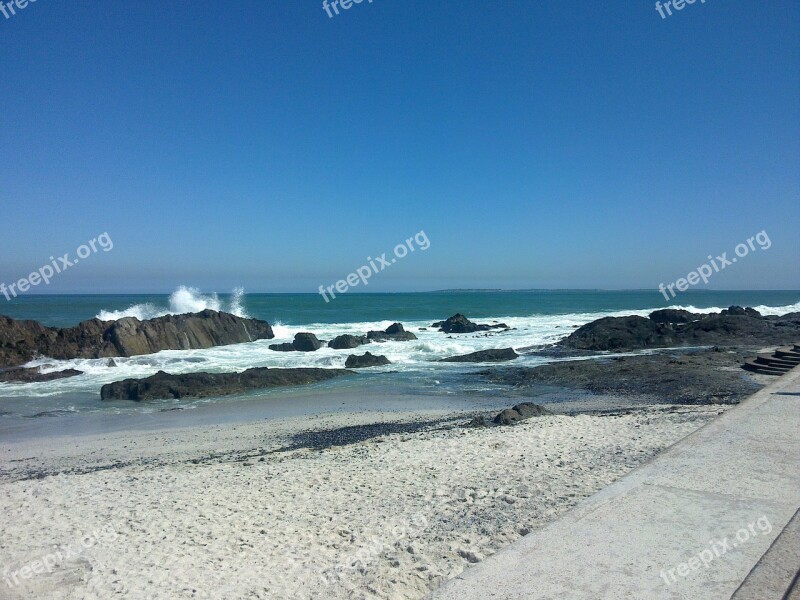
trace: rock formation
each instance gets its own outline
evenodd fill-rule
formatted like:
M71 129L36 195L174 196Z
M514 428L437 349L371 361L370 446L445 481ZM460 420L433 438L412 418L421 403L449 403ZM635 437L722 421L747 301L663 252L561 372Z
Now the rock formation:
M519 357L512 347L503 349L492 349L477 351L464 355L460 355L441 359L441 362L499 362L513 360Z
M384 331L370 331L367 335L368 340L373 341L407 341L416 340L417 338L413 333L405 331L403 325L399 323L394 323Z
M374 355L367 351L363 356L353 355L349 355L346 361L345 368L362 368L376 366L381 366L391 364L388 358L382 355Z
M285 352L289 351L295 351L308 352L315 351L321 348L322 344L313 333L302 332L295 334L293 343L272 344L268 347L272 350Z
M139 401L155 399L171 399L213 397L245 392L250 390L281 386L300 385L318 382L353 373L344 369L298 368L284 369L260 367L248 369L241 373L213 373L203 372L173 375L160 371L150 377L139 379L128 379L101 386L101 399L106 400L118 399Z
M550 414L550 412L542 406L530 402L526 402L514 406L513 408L503 410L494 418L493 423L501 425L509 425L533 417Z
M200 349L273 338L274 334L269 324L262 320L240 318L234 315L207 309L198 313L165 316L143 321L133 317L127 317L114 321L89 320L68 328L49 328L35 321L19 321L6 317L0 317L0 367L19 366L40 355L56 359L123 357L154 353L164 350Z
M348 334L344 334L336 337L328 343L328 347L335 349L350 349L370 343L366 336L356 336Z
M470 333L480 331L487 331L493 329L508 329L507 325L503 323L493 324L478 324L474 323L460 313L458 313L447 320L433 323L431 327L440 329L440 331L447 333Z
M697 319L689 320L695 316L691 313L656 311L648 318L636 316L602 318L580 327L557 345L561 348L572 350L613 351L627 351L648 348L683 346L721 345L784 344L800 338L800 313L792 313L781 316L761 316L757 311L734 306L717 314L699 315Z
M75 376L83 374L83 372L75 369L68 369L60 371L46 373L42 373L38 367L34 368L26 368L18 367L8 369L0 370L0 382L32 383L37 382L46 382Z

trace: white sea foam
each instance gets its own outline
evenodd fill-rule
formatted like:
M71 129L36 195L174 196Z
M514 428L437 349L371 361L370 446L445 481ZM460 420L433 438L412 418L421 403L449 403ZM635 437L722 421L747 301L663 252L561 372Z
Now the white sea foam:
M645 317L655 309L627 310L546 315L536 314L526 317L498 316L472 319L480 323L505 322L512 330L449 335L430 328L433 319L403 322L406 329L419 337L416 341L375 343L352 350L334 350L326 346L315 352L277 352L269 350L268 345L292 341L296 333L303 331L314 332L320 340L330 340L342 334L362 335L371 330L382 330L391 324L391 320L344 323L310 323L299 325L273 324L275 339L189 351L164 351L152 355L113 359L117 367L108 367L108 359L80 359L61 361L43 358L27 364L48 372L72 368L85 372L81 376L49 382L26 384L3 384L3 396L49 395L67 392L97 393L101 385L129 377L146 377L160 370L177 374L198 371L226 372L241 371L253 367L343 367L348 354L368 351L387 356L392 363L381 370L426 373L450 372L474 367L470 365L437 362L442 358L486 349L510 347L517 349L554 343L567 336L578 327L602 317L636 315ZM174 313L201 310L205 308L226 309L215 295L204 296L195 290L180 288L170 299L170 311L137 305L113 317ZM756 306L763 315L778 315L800 311L800 303L778 307ZM675 305L670 307L701 313L719 312L722 307L702 308ZM514 363L524 365L540 364L544 359L533 356L523 356ZM230 304L240 303L242 295L238 295ZM112 313L102 312L106 318Z
M776 307L772 307L763 305L754 306L753 308L765 316L778 316L794 312L800 312L800 301L794 304ZM670 308L687 310L691 312L704 314L718 312L728 307L720 307L700 308L690 305L683 306L677 305L668 307Z
M231 298L227 304L220 300L216 293L204 295L196 288L181 286L170 295L168 308L159 307L151 303L136 304L124 309L115 311L101 310L96 316L99 320L108 321L117 320L126 317L134 317L140 320L150 319L171 314L195 313L207 309L227 312L240 317L248 317L242 305L242 299L244 295L244 289L240 287L233 290Z

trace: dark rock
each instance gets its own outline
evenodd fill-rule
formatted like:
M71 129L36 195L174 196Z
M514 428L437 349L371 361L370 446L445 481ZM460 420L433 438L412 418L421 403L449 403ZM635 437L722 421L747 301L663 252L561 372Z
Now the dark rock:
M704 317L705 315L694 313L680 309L661 309L650 313L649 318L656 323L663 324L682 324L689 323Z
M512 408L503 410L494 418L493 422L502 425L507 425L533 417L552 414L542 406L530 402L526 402L517 405Z
M296 351L308 352L315 351L321 348L322 344L313 333L302 332L295 334L293 342L289 343L273 344L269 345L270 350L285 352Z
M231 314L207 309L198 313L166 316L144 321L131 317L124 318L114 322L103 334L103 338L112 344L119 354L107 353L103 356L128 356L148 354L167 349L181 350L210 348L216 346L248 342L260 339L270 339L274 337L271 327L264 321L252 319L244 319Z
M472 420L463 425L466 428L477 428L488 427L489 425L485 417L481 415L472 419Z
M296 334L293 342L294 350L306 352L316 351L323 346L313 333L302 332Z
M384 355L373 355L369 352L366 352L363 356L353 355L348 356L345 365L346 368L362 368L376 366L381 366L391 364L391 363Z
M293 343L286 342L288 343L273 344L269 344L269 349L274 351L287 352L295 351L295 347L294 347Z
M439 328L442 332L449 333L470 333L480 331L486 331L497 328L509 328L506 324L501 323L489 325L485 324L478 324L474 323L458 312L456 315L452 316L445 321L435 322L430 327Z
M401 323L395 323L387 328L385 331L372 331L368 332L367 337L370 341L407 341L416 340L417 338L413 333L405 331Z
M174 375L161 371L152 376L141 379L129 379L104 385L101 389L101 398L105 400L122 399L140 401L144 400L194 398L221 396L272 387L310 384L353 373L344 369L296 368L284 369L259 367L248 369L241 373L210 373L204 372Z
M627 351L646 348L717 345L721 346L768 345L781 345L800 337L800 319L796 313L775 317L757 317L757 310L732 308L721 313L711 314L685 324L660 323L638 316L602 318L580 327L557 345L563 349L601 351Z
M42 325L36 321L28 320L20 321L2 316L0 320L0 366L16 366L29 362L38 354L44 354L39 348L50 344L55 335L55 331Z
M464 355L460 355L441 359L441 362L499 362L513 360L519 357L512 347L503 349L491 349L478 351Z
M350 349L370 343L366 336L357 336L346 334L336 337L328 343L328 346L334 349Z
M740 316L761 317L762 315L756 310L750 307L744 308L737 306L732 306L727 309L723 309L719 314L722 316Z
M113 368L118 366L116 362L113 358L109 358L107 362L106 361L106 366L109 367Z
M47 373L41 373L39 368L12 368L10 369L0 370L0 382L17 382L21 383L44 382L56 380L76 376L84 373L74 369L69 369Z
M647 318L636 316L626 317L605 317L587 324L577 329L560 343L561 346L578 350L624 350L638 348L659 347L672 343L673 339L669 335L671 331L667 326L659 324Z
M741 375L739 368L743 360L760 346L753 348L722 351L718 347L706 350L677 349L650 354L620 357L624 360L601 357L589 360L568 360L532 367L501 366L485 370L478 374L491 383L511 386L516 390L530 389L532 394L543 394L555 388L592 394L610 395L616 398L632 398L639 402L643 401L676 404L736 403L757 391L762 385Z
M19 321L6 317L0 317L0 366L17 366L29 361L35 356L42 355L57 359L124 357L154 353L164 350L199 349L271 338L275 337L268 322L252 319L244 319L231 314L207 310L198 313L166 316L144 321L129 317L113 321L88 320L70 328L54 328L46 327L35 321Z

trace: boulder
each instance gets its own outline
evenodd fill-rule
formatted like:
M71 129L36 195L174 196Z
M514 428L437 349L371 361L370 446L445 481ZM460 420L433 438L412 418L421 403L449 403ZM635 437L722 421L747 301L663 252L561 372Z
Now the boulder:
M328 347L335 349L350 349L370 343L366 336L356 336L348 334L344 334L336 337L328 343Z
M382 355L373 355L369 352L366 352L363 356L353 355L349 355L344 366L347 368L363 368L375 366L381 366L391 364L388 358Z
M139 379L128 379L104 385L101 389L101 400L130 400L139 401L157 399L172 399L214 397L279 386L303 385L322 381L353 373L344 369L298 368L283 369L260 367L248 369L241 373L213 373L203 372L175 375L160 371L150 377Z
M464 355L460 355L441 359L441 362L499 362L513 360L519 357L512 347L503 349L491 349L478 351Z
M321 343L313 333L303 332L296 334L293 343L295 350L305 352L316 351L322 347Z
M458 313L447 320L433 323L430 327L439 328L442 332L449 333L470 333L480 331L487 331L491 329L500 328L508 329L507 325L503 323L489 325L485 324L478 324L474 323L460 313Z
M405 331L403 325L399 323L394 323L384 331L369 331L367 335L368 340L373 341L407 341L416 340L417 338L413 333Z
M502 410L493 420L494 424L509 425L533 417L551 414L547 409L540 405L528 402L524 402L509 409Z
M273 344L269 345L270 350L285 352L296 351L308 352L315 351L321 348L322 344L313 333L302 332L295 334L293 342L289 343Z
M463 425L463 427L468 428L479 428L488 427L489 423L487 421L485 416L482 415L475 417L471 420Z
M209 310L197 313L165 316L143 321L130 317L112 321L89 320L68 328L49 328L35 321L19 321L6 317L0 317L0 367L21 365L40 355L57 359L126 357L153 353L165 350L199 349L274 338L270 324L261 320L241 318L231 314Z

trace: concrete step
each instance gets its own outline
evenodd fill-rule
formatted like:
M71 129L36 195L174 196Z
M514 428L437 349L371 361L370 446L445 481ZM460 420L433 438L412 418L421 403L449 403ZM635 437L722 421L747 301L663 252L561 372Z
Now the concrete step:
M756 362L755 359L746 359L743 368L746 370L762 374L778 376L782 375L790 371L790 368L767 366Z
M793 361L800 360L800 352L796 352L787 348L778 348L774 354L775 357L787 360L791 360Z
M762 354L756 356L755 362L768 366L787 367L790 369L800 364L800 360L796 362L789 359L783 359L774 357L773 355Z

